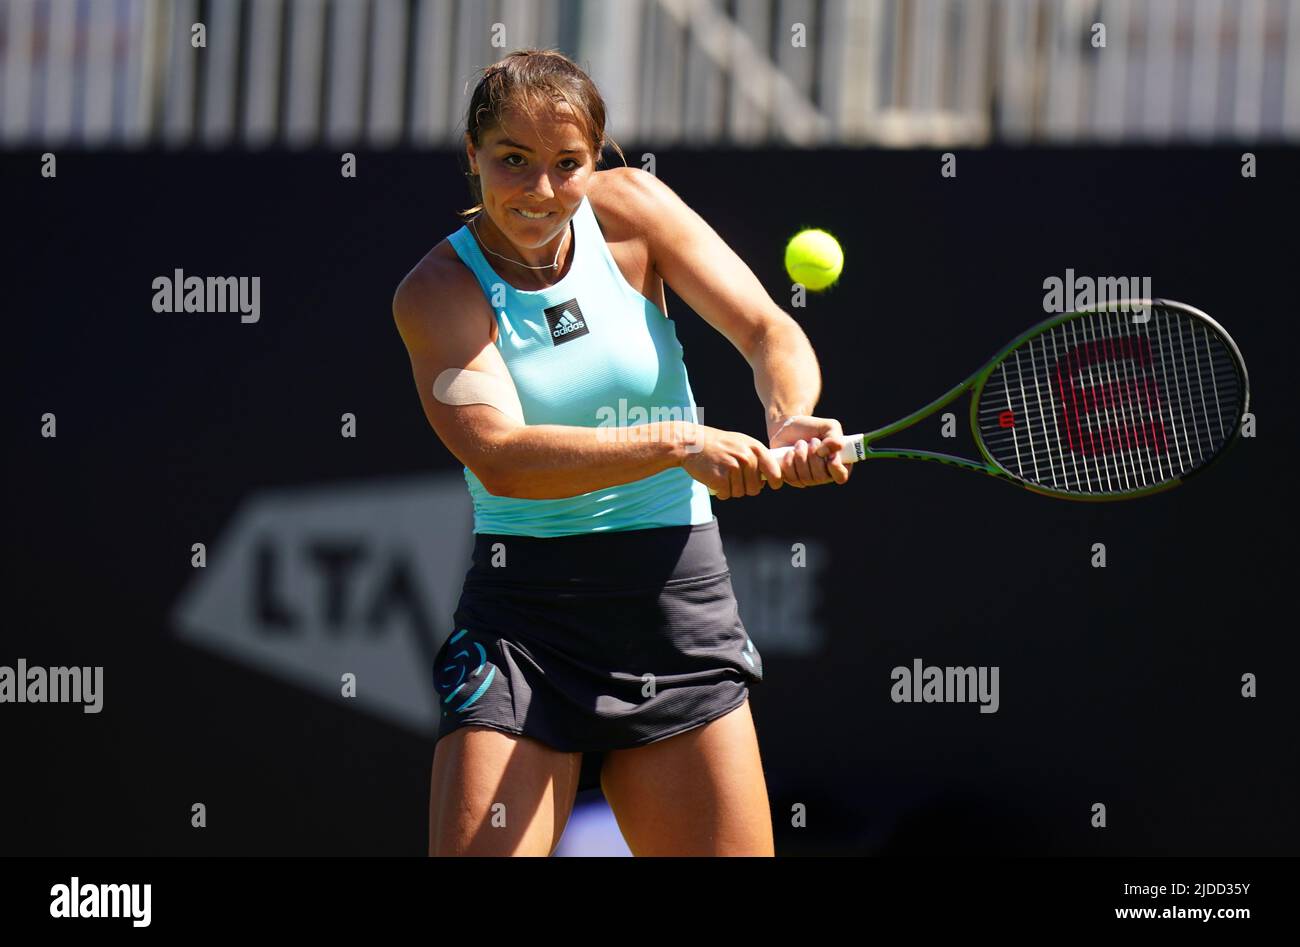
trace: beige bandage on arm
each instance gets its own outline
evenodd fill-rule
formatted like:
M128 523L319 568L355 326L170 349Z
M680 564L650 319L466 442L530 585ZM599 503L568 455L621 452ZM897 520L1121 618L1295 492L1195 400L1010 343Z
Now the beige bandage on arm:
M487 373L459 368L448 368L440 373L433 384L433 393L436 399L445 404L456 406L475 404L483 404L493 407L521 425L526 424L521 403L513 383Z

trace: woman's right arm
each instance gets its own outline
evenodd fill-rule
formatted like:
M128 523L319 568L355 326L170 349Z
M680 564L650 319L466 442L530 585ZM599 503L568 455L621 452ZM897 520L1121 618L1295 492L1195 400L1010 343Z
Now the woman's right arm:
M760 493L764 476L772 488L780 488L780 469L761 442L744 434L698 426L692 432L673 422L655 422L630 429L552 425L526 425L485 404L451 405L434 396L434 380L449 367L484 373L513 388L512 378L489 333L495 317L469 272L450 261L429 257L408 274L394 294L393 315L410 357L414 379L426 417L446 448L495 495L529 499L562 498L632 481L678 466L714 490L719 499Z

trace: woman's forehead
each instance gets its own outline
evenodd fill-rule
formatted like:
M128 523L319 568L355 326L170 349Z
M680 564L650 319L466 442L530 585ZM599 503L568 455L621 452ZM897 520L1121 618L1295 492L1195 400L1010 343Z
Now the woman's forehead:
M533 147L586 150L589 146L582 126L575 118L571 110L561 106L551 109L544 113L529 113L513 108L504 111L499 124L488 132L488 138L494 141L506 139Z

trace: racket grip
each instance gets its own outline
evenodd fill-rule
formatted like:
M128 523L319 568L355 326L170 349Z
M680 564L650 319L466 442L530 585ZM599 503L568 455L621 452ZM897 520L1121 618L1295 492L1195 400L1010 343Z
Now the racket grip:
M866 449L863 443L865 434L856 434L846 438L846 443L839 453L839 459L846 464L851 464L866 458ZM777 464L781 464L786 456L795 450L794 446L786 446L779 448L770 449L769 453ZM712 496L716 492L710 488L709 492Z

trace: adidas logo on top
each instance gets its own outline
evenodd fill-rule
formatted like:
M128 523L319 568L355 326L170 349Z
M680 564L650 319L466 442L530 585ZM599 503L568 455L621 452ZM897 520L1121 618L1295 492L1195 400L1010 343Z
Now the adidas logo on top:
M585 327L585 323L574 318L571 314L566 311L561 316L556 327L552 333L553 336L565 335L572 331Z
M589 333L589 329L577 300L573 299L566 302L547 308L545 312L547 324L555 346Z

